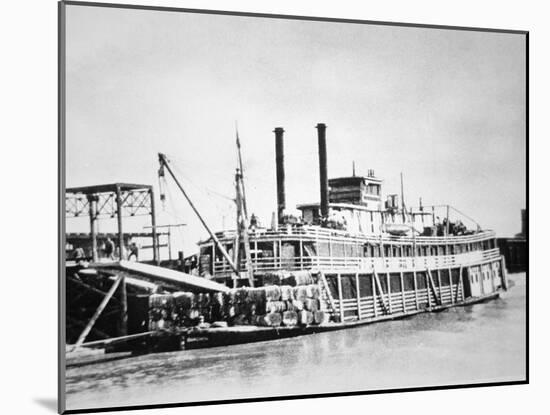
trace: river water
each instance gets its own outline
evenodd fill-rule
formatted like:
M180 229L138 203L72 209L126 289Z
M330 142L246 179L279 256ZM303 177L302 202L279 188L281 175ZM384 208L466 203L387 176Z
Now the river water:
M191 402L211 400L375 390L380 389L525 380L526 374L526 296L525 273L509 275L512 287L497 300L465 307L457 307L438 313L427 313L401 320L368 325L351 329L258 343L141 356L67 369L67 410L98 407Z

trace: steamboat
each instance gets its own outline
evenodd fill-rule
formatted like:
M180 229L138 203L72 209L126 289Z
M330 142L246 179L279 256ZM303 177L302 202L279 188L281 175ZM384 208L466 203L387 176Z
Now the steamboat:
M314 305L309 307L310 317L304 316L308 307L300 307L294 310L305 317L297 319L301 326L340 327L390 319L498 298L499 291L507 289L506 270L497 246L494 231L480 229L479 224L470 230L459 221L449 220L450 206L437 206L444 209L443 220L436 216L436 206L421 206L407 209L402 197L390 194L385 201L382 197L382 182L371 169L366 176L353 176L328 179L326 136L326 124L317 124L320 188L320 203L297 205L298 215L289 215L286 208L283 128L275 128L277 195L277 212L270 228L261 227L254 215L248 216L238 135L239 167L235 176L237 215L237 228L213 233L199 215L211 237L200 242L197 263L199 275L234 289L246 287L251 290L260 287L312 285L318 288L318 295L313 295ZM159 153L162 177L166 168L184 193L165 156ZM292 311L292 302L286 301L289 305L276 309ZM274 302L291 298L283 292L282 297L273 298ZM291 318L288 326L293 326L297 320ZM257 318L247 320L253 326ZM305 295L301 299L311 304ZM404 192L401 178L401 196ZM273 325L281 325L277 319Z
M164 154L159 154L161 199L166 199L163 190L168 172L209 234L209 238L198 243L198 253L192 256L189 267L180 259L176 267L159 262L157 235L153 234L154 264L130 261L121 254L118 262L97 260L97 242L93 224L97 217L98 202L89 197L93 263L67 267L68 298L72 299L69 316L72 321L89 321L77 340L75 330L73 352L81 347L105 347L106 351L148 351L218 346L266 340L340 329L411 316L494 299L508 286L504 259L498 249L494 232L484 229L465 215L455 211L475 224L469 228L450 216L451 206L420 206L406 209L401 179L401 195L382 196L382 182L371 169L366 176L352 175L348 177L328 178L325 124L317 124L319 163L320 203L297 205L297 214L290 214L286 207L283 128L275 128L275 141L277 192L277 211L269 228L261 226L254 214L248 215L239 138L237 133L238 165L235 176L236 228L213 232L185 191ZM125 250L121 219L124 208L137 209L129 195L122 197L122 190L141 192L138 206L144 205L143 194L149 195L153 233L155 229L152 187L134 189L137 185L116 184L120 254ZM103 320L100 339L84 342L108 302L112 309L105 314L119 313L120 321ZM108 290L93 316L82 313L81 295L103 294ZM102 192L103 201L113 197L112 187L94 187L69 189L79 201L83 192ZM109 302L118 289L120 307ZM117 337L105 339L104 331L113 332ZM82 209L76 205L75 217Z

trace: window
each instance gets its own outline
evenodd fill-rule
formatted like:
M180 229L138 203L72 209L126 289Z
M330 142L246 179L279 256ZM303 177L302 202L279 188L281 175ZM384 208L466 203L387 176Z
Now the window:
M327 257L330 256L329 247L329 243L325 241L319 241L317 247L318 245L318 255L321 256Z
M403 279L404 283L404 287L405 291L413 291L414 289L414 274L412 273L404 273Z
M355 280L355 275L341 275L341 279L342 297L344 299L355 299L357 296Z
M391 292L393 293L402 291L401 290L401 278L400 274L396 273L391 273L390 276L390 282Z
M460 274L460 270L455 268L451 270L452 278L452 283L455 285L459 283Z
M359 256L359 252L358 247L355 243L344 244L345 252L345 256L348 257L355 257Z
M421 290L424 289L428 288L427 287L426 282L426 276L425 272L418 272L416 273L417 289Z
M393 257L397 257L401 256L400 247L401 246L395 245L393 246L392 247L392 255Z
M344 244L341 242L334 242L333 240L332 245L332 256L337 257L344 257Z
M450 278L448 270L444 269L445 270L440 270L440 275L441 285L444 286L449 286L450 284Z
M368 297L373 295L372 290L372 285L373 281L371 276L369 275L368 275L363 274L359 275L359 286L360 296L363 297Z

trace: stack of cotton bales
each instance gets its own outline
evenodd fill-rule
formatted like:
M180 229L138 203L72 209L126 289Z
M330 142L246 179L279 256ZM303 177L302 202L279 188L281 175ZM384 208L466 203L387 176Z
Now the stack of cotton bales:
M176 323L173 312L174 302L174 297L170 294L152 294L149 298L149 330L159 330L172 328Z
M264 281L277 282L281 284L271 284L256 288L244 287L233 289L226 293L203 293L177 292L170 294L154 294L150 296L149 304L150 324L150 330L168 329L174 327L187 327L225 322L231 325L281 326L305 326L315 324L322 324L328 321L329 315L325 310L319 286L314 281L310 273L306 271L300 271L291 273L287 272L270 273Z
M315 284L293 286L289 285L272 285L256 288L240 288L232 291L226 296L227 314L230 323L234 325L281 326L279 325L290 326L320 324L328 322L328 316L320 299L320 288Z

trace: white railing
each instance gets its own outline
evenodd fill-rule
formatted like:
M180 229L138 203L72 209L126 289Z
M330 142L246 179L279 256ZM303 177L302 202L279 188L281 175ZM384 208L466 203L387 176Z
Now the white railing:
M291 271L305 269L340 270L365 270L370 272L373 268L380 272L394 272L431 269L449 268L500 259L500 254L498 248L489 250L470 252L466 253L450 255L411 257L373 258L351 257L337 257L321 256L286 258L260 258L252 260L254 272L267 272L281 270ZM222 274L231 275L231 268L223 261L216 261L214 268L215 276ZM246 271L246 260L241 261L241 270Z
M355 233L351 233L346 231L323 228L318 226L305 225L301 226L280 226L277 230L265 229L259 229L249 232L250 241L263 241L276 239L285 240L319 240L324 241L329 240L336 241L351 242L354 240L363 243L368 242L374 244L379 244L381 240L385 243L413 244L412 243L427 245L434 244L448 244L471 243L478 242L495 237L495 233L489 230L467 235L431 236L417 236L413 238L412 236L392 236L388 234L378 235L371 235ZM233 230L218 233L220 241L227 243L233 242L237 233Z

